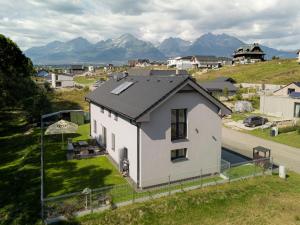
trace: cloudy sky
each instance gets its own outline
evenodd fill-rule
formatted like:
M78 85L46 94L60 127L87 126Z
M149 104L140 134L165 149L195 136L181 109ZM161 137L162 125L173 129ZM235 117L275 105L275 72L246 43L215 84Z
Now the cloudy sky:
M226 33L237 37L246 42L252 42L256 41L263 44L281 49L300 49L300 0L196 0L192 1L180 0L54 0L0 0L0 32L14 40L23 50L33 46L39 46L55 40L66 41L76 37L81 36L92 42L116 37L124 33L131 33L139 38L156 43L170 36L182 38L188 40L192 40L207 32L217 33Z

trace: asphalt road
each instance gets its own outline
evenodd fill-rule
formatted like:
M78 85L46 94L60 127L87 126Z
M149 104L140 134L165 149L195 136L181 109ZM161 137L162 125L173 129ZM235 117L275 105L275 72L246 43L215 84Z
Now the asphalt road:
M230 149L234 151L252 158L252 148L258 146L262 146L271 149L271 155L273 158L275 164L279 165L283 165L287 168L296 172L300 174L300 149L298 148L292 147L267 140L234 130L224 127L222 129L222 145L226 148Z

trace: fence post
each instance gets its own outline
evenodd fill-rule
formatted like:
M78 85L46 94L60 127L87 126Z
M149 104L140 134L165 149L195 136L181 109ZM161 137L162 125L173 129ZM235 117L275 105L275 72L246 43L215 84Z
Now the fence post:
M92 195L92 190L91 188L90 197L90 208L92 214L93 212L93 208Z
M169 174L168 179L168 183L169 195L170 197L171 191L170 187L171 181L171 176Z
M202 169L201 167L200 174L200 181L201 189L203 185L202 174Z
M132 191L132 201L134 204L135 200L135 190L133 186Z
M254 170L254 178L256 175L256 164L255 160L253 160Z

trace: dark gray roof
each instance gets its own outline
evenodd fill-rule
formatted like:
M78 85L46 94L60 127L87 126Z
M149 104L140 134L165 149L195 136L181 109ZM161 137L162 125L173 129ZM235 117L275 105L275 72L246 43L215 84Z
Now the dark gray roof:
M129 76L167 76L176 75L176 70L166 70L148 69L132 68L127 71ZM181 75L188 75L188 72L185 70L178 70L180 76Z
M259 44L255 43L254 44L250 44L244 45L238 48L234 53L237 54L264 54L263 50L260 48ZM259 51L257 52L253 50L258 49Z
M189 80L194 81L188 76L147 76L149 77L141 76L129 76L118 81L115 79L110 79L102 84L101 86L86 96L86 99L100 106L104 107L128 118L135 120L145 112L150 109L167 96L175 89ZM210 101L224 111L226 115L231 111L220 102L207 93L200 85L200 88ZM119 95L113 94L110 92L125 82L133 82L133 84Z
M213 81L222 82L227 82L236 83L236 82L233 78L229 77L225 77L221 76L222 77L218 77Z
M111 79L102 84L101 86L92 92L87 95L86 98L95 103L105 107L123 115L130 118L135 119L145 111L152 105L157 102L175 88L183 82L188 79L188 76L160 77L151 77L133 76L129 76L119 81ZM134 82L135 83L119 95L115 95L111 93L111 91L126 81Z
M237 91L237 87L232 84L231 82L223 81L207 81L209 82L198 83L208 91L210 92L213 91L222 91L226 88L231 92L235 92Z
M216 62L221 61L215 56L209 56L201 55L197 55L192 58L194 58L198 61L203 62Z
M292 82L299 87L300 87L300 82Z

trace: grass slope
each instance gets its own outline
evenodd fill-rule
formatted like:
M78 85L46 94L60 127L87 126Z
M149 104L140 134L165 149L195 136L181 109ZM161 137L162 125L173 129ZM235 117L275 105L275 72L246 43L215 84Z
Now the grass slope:
M39 224L40 202L40 159L39 130L35 129L30 129L26 123L22 114L15 112L0 112L0 155L1 153L0 162L0 224Z
M195 77L199 80L209 80L214 79L220 76L226 76L231 77L239 83L243 82L254 83L260 83L283 84L287 84L291 82L300 80L300 65L293 58L288 60L275 60L269 61L253 64L246 65L226 66L218 70L210 70L209 72L200 74L199 72L194 73Z
M139 203L114 210L110 210L102 213L94 214L81 218L76 221L60 224L79 224L83 225L114 224L175 224L199 224L212 225L237 224L241 225L256 224L272 225L287 224L300 224L300 175L291 173L287 181L279 179L277 176L269 176L256 178L215 187L211 187L200 190L177 194L173 196L163 198L143 203Z

